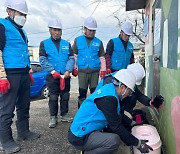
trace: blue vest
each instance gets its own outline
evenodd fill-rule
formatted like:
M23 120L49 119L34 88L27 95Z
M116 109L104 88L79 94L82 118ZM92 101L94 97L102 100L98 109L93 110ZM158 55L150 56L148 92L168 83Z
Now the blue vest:
M115 96L118 102L120 101L116 92L115 86L111 83L104 86L100 89L96 91L87 98L82 104L80 108L75 116L74 120L70 128L71 132L76 136L78 137L82 137L87 134L93 131L97 130L101 131L106 125L107 127L108 122L102 111L98 109L94 101L96 98L100 98L106 96ZM120 113L120 104L118 103L117 112L119 115ZM109 103L111 103L110 101Z
M110 74L105 75L99 82L97 86L96 87L95 91L99 89L103 86L104 86L104 79L109 76L113 76L118 72L116 71ZM110 83L112 83L111 81Z
M114 44L114 50L112 54L111 61L111 68L115 70L126 69L127 67L130 63L130 59L133 52L133 46L128 40L126 52L125 50L122 42L120 38L118 37L116 38L114 38L112 39Z
M54 68L55 70L56 71L62 74L66 71L66 66L70 52L69 46L69 42L62 39L61 38L60 43L59 52L58 50L54 43L53 42L51 38L50 38L48 39L47 39L43 41L45 50L47 55L48 61Z
M26 36L26 41L24 41L20 33L17 29L9 20L0 18L0 23L4 25L5 29L5 33L6 41L5 46L2 53L3 61L5 69L6 68L21 68L30 67L30 62L28 48L27 38ZM23 32L25 33L24 30Z
M88 46L86 39L84 35L80 36L76 38L76 43L78 51L78 55L77 64L79 69L85 69L89 67L89 68L93 70L100 69L100 60L98 54L98 53L100 49L101 42L98 38L94 37L90 44L90 46Z

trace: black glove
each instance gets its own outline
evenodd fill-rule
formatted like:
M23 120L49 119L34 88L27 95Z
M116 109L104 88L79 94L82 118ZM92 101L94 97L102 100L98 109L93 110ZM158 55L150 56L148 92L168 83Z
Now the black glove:
M163 103L164 99L161 95L157 95L151 103L151 105L152 105L157 109L161 108L160 107Z
M149 153L149 150L153 151L153 148L146 144L148 141L149 140L140 140L138 145L137 148L141 153Z

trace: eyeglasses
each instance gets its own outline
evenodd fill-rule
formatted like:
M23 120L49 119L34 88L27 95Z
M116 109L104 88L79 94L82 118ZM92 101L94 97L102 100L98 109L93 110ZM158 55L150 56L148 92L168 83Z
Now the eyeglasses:
M124 91L128 91L128 96L132 96L133 90L128 87L125 85L126 86L126 90Z
M130 89L129 88L130 92L129 90L128 96L132 96L133 91Z

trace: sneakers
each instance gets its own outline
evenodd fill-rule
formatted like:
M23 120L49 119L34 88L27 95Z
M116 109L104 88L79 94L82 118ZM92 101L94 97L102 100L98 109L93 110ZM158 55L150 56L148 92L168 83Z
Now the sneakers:
M3 151L4 150L0 141L0 151Z
M73 120L73 118L67 116L69 115L65 114L64 116L61 116L61 121L66 122L72 122Z
M55 116L50 116L50 119L49 128L55 128L57 126L58 120L57 122L57 117Z
M10 154L15 153L21 150L21 147L13 140L11 140L3 144L2 150L4 150L6 154Z

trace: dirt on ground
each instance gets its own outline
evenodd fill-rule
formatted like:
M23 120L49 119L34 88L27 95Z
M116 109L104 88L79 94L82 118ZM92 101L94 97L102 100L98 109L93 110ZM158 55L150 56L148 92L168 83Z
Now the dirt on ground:
M60 119L60 115L58 120L58 124L56 128L48 128L49 120L48 99L44 99L34 98L31 100L30 117L30 129L33 131L38 132L42 135L39 139L31 141L24 141L20 143L18 142L22 147L21 151L17 153L20 154L80 154L80 151L76 149L68 142L67 136L68 128L69 130L70 123L66 122L61 122ZM71 95L69 103L69 111L68 115L73 118L77 110L77 99L78 97L77 78L72 80L72 86ZM122 142L117 153L120 154L130 154L132 153L130 149L131 148L127 146ZM13 136L16 141L16 128L13 122L12 129L13 127ZM0 151L0 154L2 154L5 152ZM14 122L15 121L16 118L14 118Z

